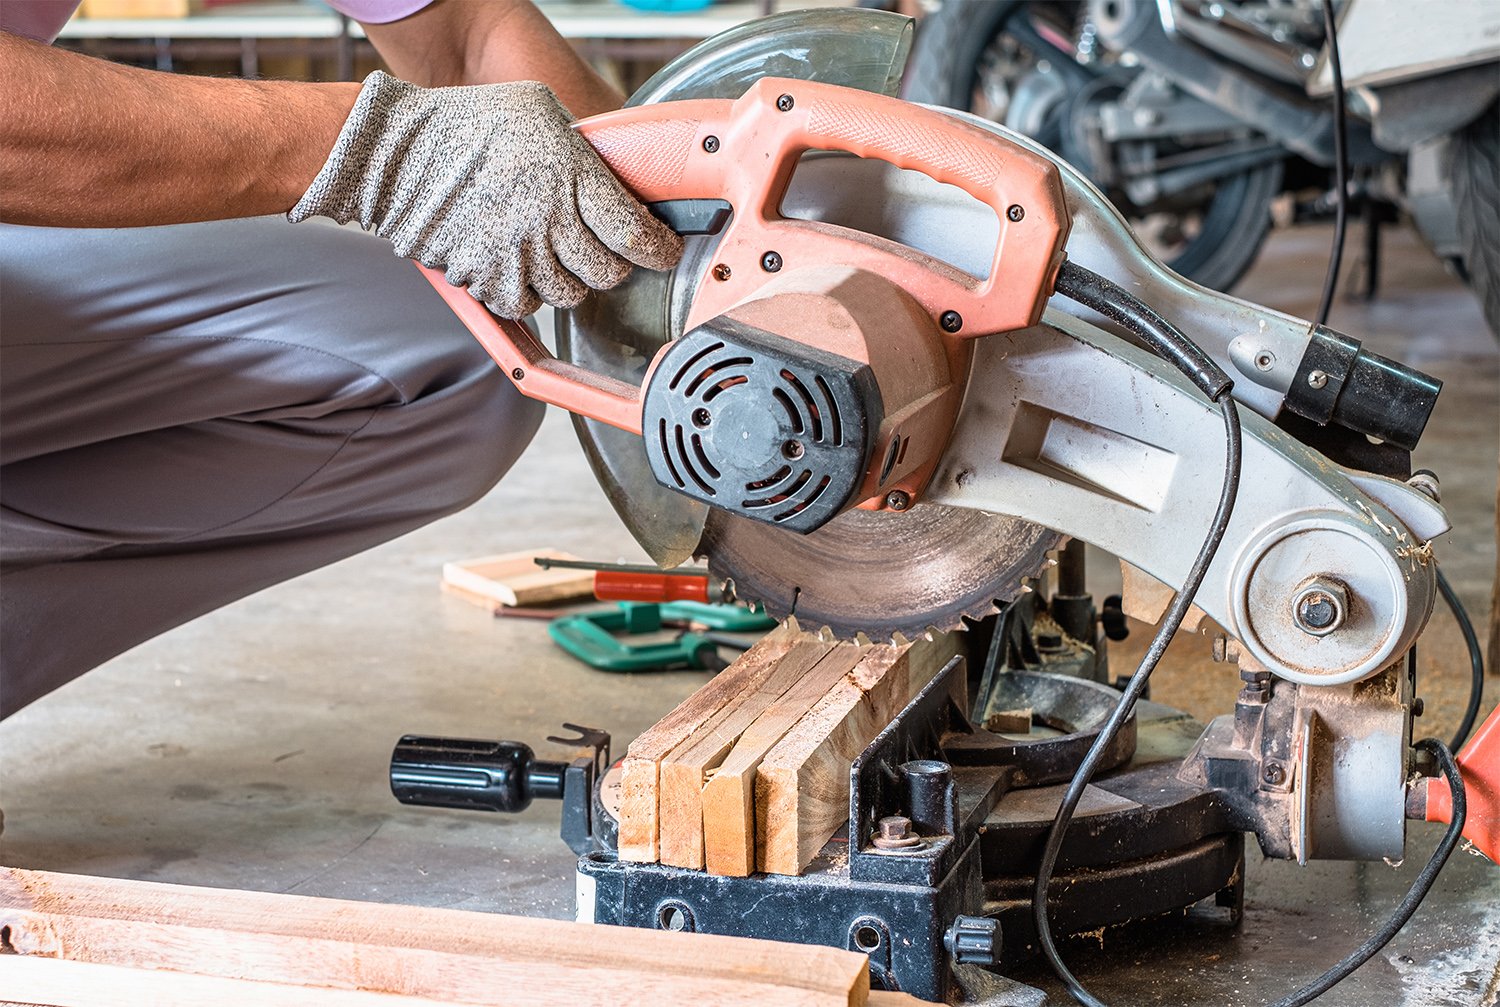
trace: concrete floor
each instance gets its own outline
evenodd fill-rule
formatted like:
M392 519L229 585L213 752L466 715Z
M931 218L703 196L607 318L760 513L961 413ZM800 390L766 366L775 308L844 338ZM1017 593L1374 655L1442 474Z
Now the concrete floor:
M502 484L474 508L396 542L248 599L138 648L0 724L0 804L6 816L0 864L98 875L560 917L572 912L573 857L557 838L557 806L543 803L514 818L405 808L389 798L384 772L391 743L403 732L520 738L558 756L541 738L567 720L607 728L623 744L704 681L698 673L616 678L581 668L552 647L540 622L498 619L437 591L439 568L449 560L550 544L598 560L640 557L590 477L564 417L553 412L532 448ZM1081 975L1109 1000L1128 1003L1257 1004L1279 997L1345 953L1396 901L1437 839L1436 829L1416 825L1403 867L1325 863L1303 868L1251 858L1245 924L1232 932L1210 910L1109 933L1068 952ZM1442 377L1447 384L1416 461L1439 472L1455 530L1436 547L1444 567L1476 619L1487 613L1494 554L1496 460L1500 448L1500 359L1472 300L1405 230L1390 233L1381 299L1372 305L1340 302L1331 321L1376 349ZM1319 1004L1494 1005L1500 977L1500 872L1476 855L1458 852L1422 911L1385 952ZM1315 307L1328 240L1326 227L1276 233L1239 294L1307 317ZM1206 663L1207 640L1181 639L1154 682L1154 697L1205 718L1228 708L1238 683L1232 669ZM1423 692L1429 712L1418 731L1448 736L1463 702L1468 666L1451 620L1440 611L1421 647ZM1041 966L1017 977L1058 992ZM1145 642L1139 631L1118 653L1123 663ZM1095 563L1096 591L1107 589L1111 571Z

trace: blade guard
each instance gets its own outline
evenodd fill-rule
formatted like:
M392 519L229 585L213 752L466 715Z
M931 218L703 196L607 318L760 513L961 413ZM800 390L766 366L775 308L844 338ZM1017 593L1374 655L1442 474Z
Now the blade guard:
M874 272L909 293L952 338L968 338L1035 325L1051 292L1070 224L1058 172L1049 160L945 114L886 96L808 81L764 78L737 100L709 99L647 105L594 116L575 125L627 187L647 204L686 199L724 199L735 209L686 320L689 329L749 298L774 275L760 265L766 252L775 251L786 269L835 263ZM782 217L779 208L801 155L810 150L829 150L876 158L959 187L994 210L1001 225L988 276L978 279L940 260L882 237L826 223ZM419 266L441 296L524 394L635 433L641 432L640 388L554 358L521 323L498 319L439 271Z

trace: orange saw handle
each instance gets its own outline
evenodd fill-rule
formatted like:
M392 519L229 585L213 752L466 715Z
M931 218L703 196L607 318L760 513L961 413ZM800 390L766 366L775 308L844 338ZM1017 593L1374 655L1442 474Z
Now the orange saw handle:
M689 329L750 297L782 269L837 264L874 272L910 294L929 312L942 331L960 339L1035 325L1051 292L1070 225L1058 171L1048 159L948 115L882 95L808 81L763 78L737 100L707 99L645 105L592 117L575 125L627 187L647 204L688 199L724 199L735 210L696 293L686 324ZM801 155L808 150L833 150L876 158L956 186L987 205L998 215L999 235L987 277L977 278L935 258L879 236L821 222L782 217L779 208ZM520 324L499 321L436 271L423 268L430 280L523 393L634 432L640 433L640 389L554 359Z

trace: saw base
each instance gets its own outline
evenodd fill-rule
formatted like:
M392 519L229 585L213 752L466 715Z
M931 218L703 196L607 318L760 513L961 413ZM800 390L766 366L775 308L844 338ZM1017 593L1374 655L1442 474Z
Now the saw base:
M987 939L978 915L999 920L999 940L985 964L1003 970L1034 952L1030 894L1039 850L1067 779L1095 728L1008 736L970 728L957 701L965 693L961 662L955 660L914 700L851 767L851 806L857 813L800 876L764 874L733 878L661 865L618 861L613 854L618 767L603 778L595 805L595 840L601 851L585 854L578 863L579 918L635 927L678 929L844 947L870 954L873 984L937 1000L950 999L956 979L950 943ZM1152 917L1210 899L1227 908L1229 925L1238 923L1243 892L1244 843L1214 792L1176 780L1176 770L1203 728L1191 716L1158 703L1142 702L1133 721L1134 755L1128 747L1116 754L1119 765L1088 789L1055 872L1053 914L1060 932L1078 933ZM950 786L926 808L923 845L907 850L878 850L868 842L875 822L897 799L901 767L939 763ZM1083 680L1016 671L1013 691L1038 701L1037 721L1060 722L1053 711L1066 709L1086 721L1114 690Z

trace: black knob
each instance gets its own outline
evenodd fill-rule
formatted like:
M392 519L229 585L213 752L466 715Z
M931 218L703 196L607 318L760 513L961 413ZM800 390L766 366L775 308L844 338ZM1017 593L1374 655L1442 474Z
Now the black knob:
M1127 638L1129 634L1129 630L1125 614L1122 609L1122 598L1118 595L1112 595L1105 599L1099 616L1101 625L1107 638L1114 641L1121 641Z
M997 965L1001 948L1001 935L999 922L994 918L958 915L944 937L944 944L955 964L977 964L983 966Z
M562 798L567 763L537 761L531 748L521 742L427 737L408 735L399 741L392 753L389 776L392 795L405 804L515 813L525 809L534 798Z

